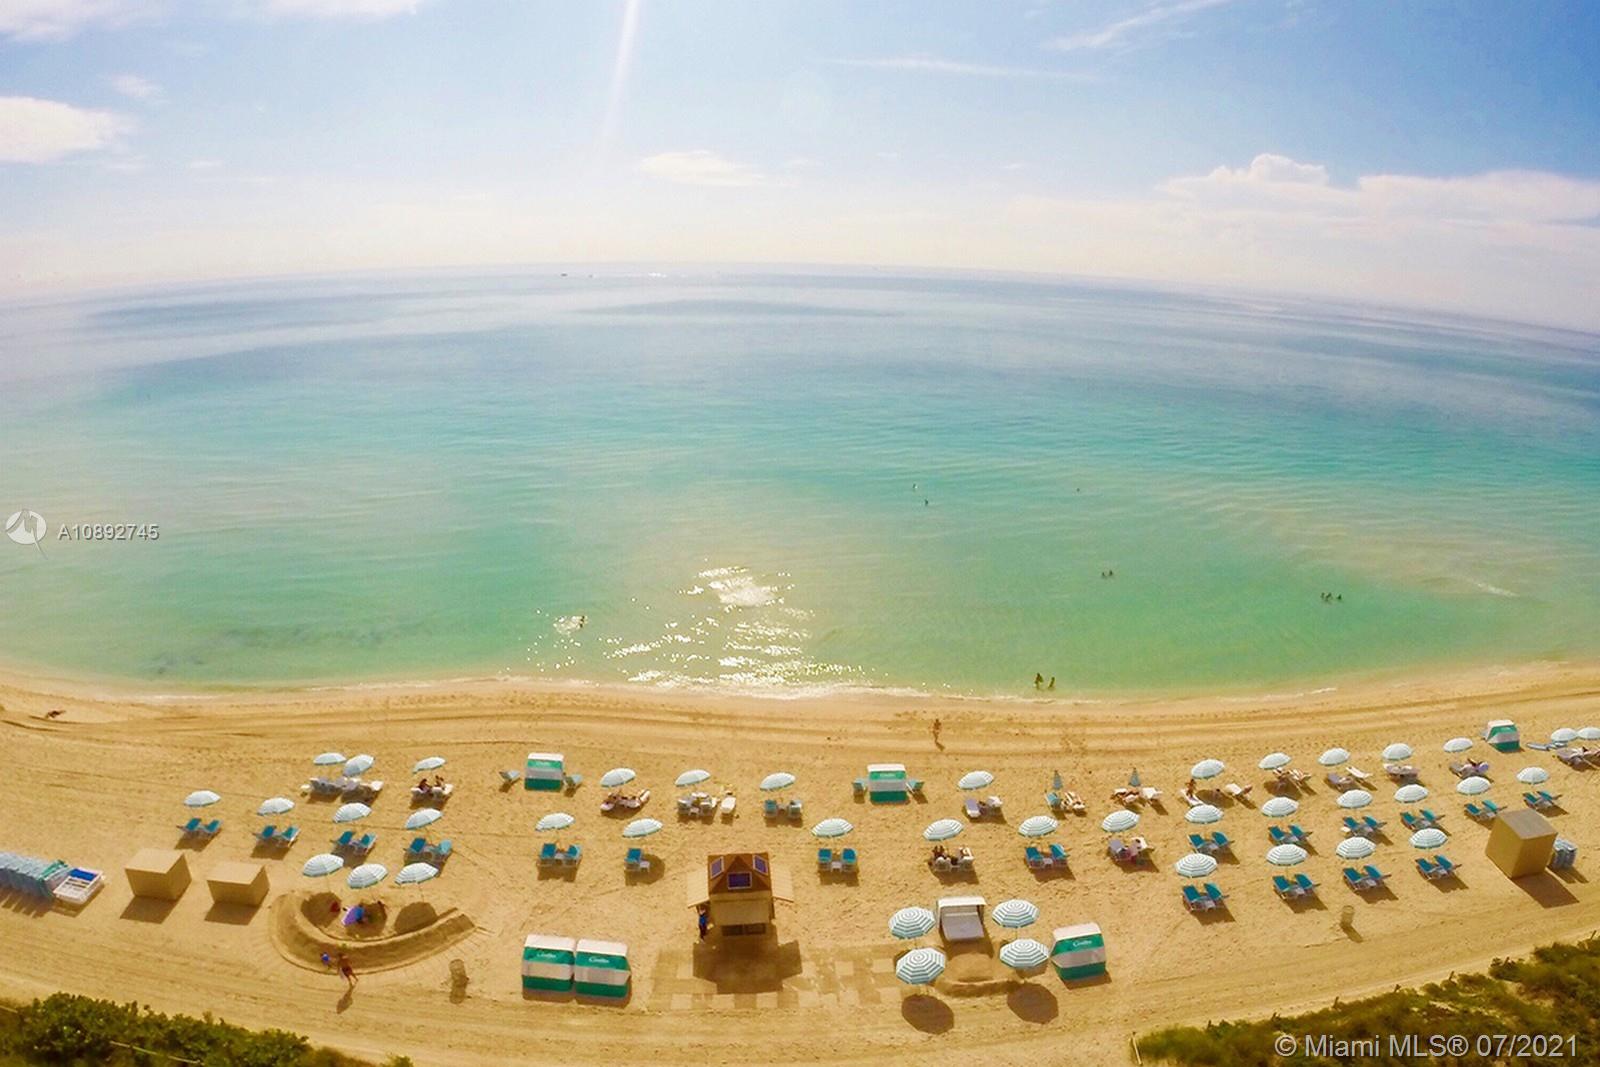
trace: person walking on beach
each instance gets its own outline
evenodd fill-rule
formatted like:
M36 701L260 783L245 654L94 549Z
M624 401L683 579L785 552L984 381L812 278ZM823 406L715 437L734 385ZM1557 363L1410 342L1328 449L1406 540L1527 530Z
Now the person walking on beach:
M941 738L942 724L940 719L936 717L933 721L931 728L932 738L936 748L942 749Z
M339 957L339 970L341 975L347 982L349 988L353 990L359 980L347 956L341 953Z

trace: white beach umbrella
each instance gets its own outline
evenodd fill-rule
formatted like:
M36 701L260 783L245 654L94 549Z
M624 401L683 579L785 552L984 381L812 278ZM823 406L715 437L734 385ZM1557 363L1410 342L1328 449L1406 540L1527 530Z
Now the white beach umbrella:
M815 837L822 838L835 838L843 836L853 831L853 825L845 819L836 817L824 819L812 827L812 832Z
M925 828L923 835L926 840L936 842L950 839L960 834L964 828L963 824L955 819L946 818L935 821Z
M712 777L709 771L697 768L685 771L675 779L675 785L681 788L696 785L708 780Z
M401 885L411 885L424 883L438 876L440 872L438 868L429 864L421 862L415 862L402 867L395 877L395 883Z
M1217 869L1218 861L1212 856L1201 853L1190 853L1180 858L1174 865L1174 871L1182 877L1196 878L1209 876Z
M1568 727L1563 727L1555 730L1551 733L1550 738L1551 742L1558 745L1567 745L1578 739L1578 730Z
M1458 793L1470 796L1480 795L1488 791L1492 784L1488 779L1481 776L1470 776L1460 781L1456 787Z
M371 769L375 762L374 757L368 754L359 754L346 761L344 770L347 776L358 776Z
M343 754L336 751L329 751L318 755L313 758L314 765L325 766L344 763L347 759Z
M1289 797L1277 796L1270 798L1263 803L1259 810L1265 816L1273 818L1283 818L1295 814L1298 810L1299 805L1297 801Z
M1600 741L1600 727L1594 726L1586 726L1577 730L1577 734L1578 738L1588 741Z
M306 877L324 877L343 868L345 864L344 858L330 853L324 853L311 856L303 865L302 872Z
M1466 751L1473 746L1473 741L1469 738L1463 736L1449 739L1443 745L1443 750L1448 753L1458 753Z
M1537 785L1546 782L1550 777L1549 772L1542 767L1528 766L1517 772L1516 779L1523 784L1530 785Z
M931 910L921 907L913 906L900 909L891 916L888 924L891 935L902 940L922 937L931 931L937 921Z
M1266 770L1275 770L1288 765L1291 761L1291 756L1281 752L1274 752L1262 758L1258 764L1259 769Z
M408 830L415 830L423 828L443 817L443 812L438 809L424 808L413 812L405 821L404 828Z
M1010 929L1022 928L1032 924L1039 918L1039 908L1027 900L1013 898L995 905L990 911L990 918L999 926Z
M1041 837L1056 832L1059 828L1059 821L1047 815L1035 815L1027 818L1018 826L1018 832L1021 836L1030 837Z
M1419 830L1411 835L1409 841L1412 846L1419 849L1428 849L1440 847L1447 841L1447 836L1442 830L1435 827L1429 827Z
M413 773L421 773L438 769L444 766L447 762L445 758L440 756L435 755L418 760L413 767Z
M1410 804L1419 802L1426 799L1429 795L1428 789L1420 784L1410 783L1400 787L1395 791L1394 798L1398 802Z
M1213 778L1223 773L1225 765L1220 759L1208 758L1200 761L1191 768L1191 777L1201 780Z
M205 807L217 803L222 799L220 795L210 790L199 790L190 793L183 801L184 805L192 808Z
M1266 859L1271 864L1279 866L1289 866L1296 865L1304 861L1308 856L1307 850L1297 845L1291 844L1281 844L1269 848L1266 853Z
M966 773L958 781L958 788L965 790L970 790L986 788L994 782L994 775L986 770L974 770Z
M535 829L544 832L561 830L573 825L576 820L571 814L564 812L555 812L544 815L536 822Z
M334 814L333 819L334 823L346 823L363 819L371 814L371 808L364 803L354 802L342 805Z
M1189 808L1185 813L1185 820L1190 823L1204 825L1216 823L1222 820L1224 813L1220 808L1210 804L1202 804Z
M376 863L367 863L359 866L350 872L347 878L347 887L358 890L369 888L383 881L388 876L388 870L384 865Z
M901 957L896 963L895 972L900 981L912 985L931 985L944 971L946 964L946 956L942 951L928 946L911 950Z
M283 814L294 809L295 803L291 799L283 797L272 797L263 801L256 811L258 816L273 816Z
M1124 809L1111 811L1102 821L1101 826L1103 831L1113 833L1124 832L1130 830L1139 823L1140 817L1137 813Z
M618 767L608 771L600 778L599 785L604 788L614 788L625 784L631 781L636 777L636 773L633 769L625 767Z
M1351 789L1340 794L1336 801L1339 807L1350 810L1366 807L1372 803L1373 797L1368 791L1359 789Z
M1020 972L1033 971L1043 967L1049 960L1049 951L1045 945L1031 938L1019 938L1002 946L998 952L1001 963Z
M774 791L787 788L795 784L796 778L791 772L779 771L770 774L763 778L760 784L761 791Z
M1361 836L1351 836L1340 841L1335 848L1336 854L1341 858L1351 860L1363 859L1369 857L1375 853L1377 846L1371 839Z
M652 818L642 818L631 821L623 830L622 836L629 839L642 838L660 831L664 827L661 822Z
M1382 758L1387 761L1396 761L1412 758L1413 750L1408 744L1397 742L1386 746L1382 753Z
M1345 748L1334 747L1327 750L1318 757L1318 763L1323 766L1328 767L1340 765L1348 761L1351 755Z

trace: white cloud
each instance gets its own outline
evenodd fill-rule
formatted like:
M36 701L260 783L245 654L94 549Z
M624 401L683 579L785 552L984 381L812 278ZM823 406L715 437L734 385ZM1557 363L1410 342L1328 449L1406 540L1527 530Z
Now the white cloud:
M122 25L151 13L159 6L155 0L0 0L0 35L26 40L57 40L69 37L87 28Z
M910 55L878 58L828 60L829 65L883 70L1003 79L1038 79L1089 80L1092 76L1079 72L1041 68L966 62L925 55Z
M272 16L306 18L322 18L381 19L403 14L414 14L423 0L262 0L261 7L264 13Z
M102 149L112 145L130 127L127 119L110 112L77 108L68 104L29 97L0 97L0 163L48 163L72 154Z
M1117 47L1130 47L1140 38L1152 32L1171 29L1173 25L1203 11L1233 3L1237 0L1176 0L1176 2L1152 4L1137 14L1109 23L1096 29L1054 38L1046 46L1060 51L1099 50Z
M128 98L144 102L152 102L160 99L163 95L161 87L139 76L130 74L119 74L108 79L109 84L115 91Z
M698 149L660 153L641 160L638 166L642 172L658 178L684 184L719 187L746 187L766 184L768 179L760 170L749 164L729 160L710 150Z

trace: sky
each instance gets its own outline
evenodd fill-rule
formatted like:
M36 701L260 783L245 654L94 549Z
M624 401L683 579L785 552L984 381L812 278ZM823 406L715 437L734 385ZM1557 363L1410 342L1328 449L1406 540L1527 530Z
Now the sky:
M1600 331L1600 4L1456 0L1068 0L1006 3L693 0L0 0L0 292L350 270L595 262L826 264L1021 271L1377 301Z

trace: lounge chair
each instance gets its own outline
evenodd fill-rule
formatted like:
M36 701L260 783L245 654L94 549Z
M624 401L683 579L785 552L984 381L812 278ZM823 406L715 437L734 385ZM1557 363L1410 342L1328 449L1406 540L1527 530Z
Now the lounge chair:
M1197 852L1209 852L1211 848L1210 844L1201 834L1188 834L1190 845Z
M629 849L625 857L625 870L632 872L644 872L650 870L650 861L644 858L641 848L636 847Z
M1311 880L1307 875L1301 873L1294 876L1295 881L1298 887L1304 895L1314 895L1318 884Z
M1444 876L1448 876L1457 874L1460 867L1441 854L1435 854L1433 858L1436 868L1442 871Z
M921 797L923 793L924 783L922 780L910 779L908 783L909 792L913 795Z
M1364 871L1366 876L1374 886L1380 886L1384 884L1387 877L1385 873L1381 871L1373 865L1364 865Z
M1342 824L1345 834L1351 836L1366 836L1370 833L1370 829L1364 824L1357 821L1354 817L1348 816L1344 816L1342 820Z
M1413 765L1391 764L1385 763L1384 768L1386 773L1393 779L1400 781L1415 779L1418 775L1417 769Z
M1290 824L1290 833L1295 842L1303 844L1311 835L1310 831L1304 830L1299 824Z
M789 802L787 806L787 814L792 820L799 821L803 818L803 802L797 798Z
M561 858L563 865L569 867L577 866L580 862L582 853L581 846L572 843L562 853ZM451 842L447 840L440 843L438 857L441 861L447 858L450 852Z
M1214 831L1208 836L1213 852L1230 851L1232 842L1225 834L1219 831Z
M1480 807L1471 801L1464 804L1464 811L1469 817L1475 820L1485 820L1494 818L1494 813Z
M1422 808L1420 812L1423 818L1429 821L1430 824L1437 826L1442 818L1430 810L1432 809Z
M858 870L858 856L854 848L847 848L842 849L840 857L843 869L848 872Z
M183 836L187 837L198 833L202 825L202 820L198 817L192 817L183 824L181 824L177 827Z
M347 849L352 845L355 840L355 831L351 830L345 830L337 837L332 841L332 852L338 852Z
M1227 895L1221 891L1219 887L1213 883L1206 882L1203 887L1204 891L1215 907L1224 907L1223 901L1225 900Z
M1053 812L1060 812L1064 807L1062 799L1058 793L1052 791L1046 793L1045 796L1048 808Z
M963 848L959 856L956 864L960 870L967 871L973 870L975 866L975 858L969 849Z
M1183 899L1186 907L1191 911L1201 911L1210 910L1214 905L1213 901L1194 887L1193 885L1185 884L1182 888Z
M779 805L776 799L768 798L763 801L763 813L766 818L771 819L775 819L779 817L781 813Z
M983 813L980 803L974 798L969 797L965 800L964 805L965 814L969 820L977 820L981 818Z
M1564 748L1555 752L1556 757L1569 767L1578 768L1590 766L1586 753L1570 748Z
M1293 836L1276 825L1269 825L1267 828L1269 839L1274 845L1292 843L1294 840Z
M1326 775L1326 779L1330 786L1343 791L1356 787L1356 780L1344 774L1334 772L1330 772Z
M1491 816L1498 815L1500 811L1500 806L1493 801L1488 799L1481 800L1482 808L1487 811Z
M1061 845L1052 843L1049 847L1050 851L1050 858L1053 865L1064 868L1068 866L1069 858L1069 854Z
M367 782L359 780L351 780L343 791L346 796L374 799L382 792L385 784L383 780L378 780Z
M1080 796L1076 793L1068 790L1063 796L1064 805L1072 810L1074 814L1085 814L1086 810L1086 805Z
M582 785L584 781L584 776L580 773L572 773L570 774L564 774L563 777L568 792L574 791Z
M1420 873L1426 878L1431 880L1440 878L1445 876L1447 872L1433 864L1426 857L1417 857L1415 863Z
M1560 796L1559 794L1552 794L1544 790L1538 790L1536 794L1545 802L1546 806L1556 806Z
M1408 811L1400 813L1400 818L1402 823L1406 829L1414 831L1426 828L1432 825L1430 822Z
M1371 833L1376 833L1380 832L1385 822L1370 815L1362 816L1362 821Z
M831 848L819 848L817 852L817 865L819 870L831 868L833 861L833 852Z
M951 870L954 865L948 855L939 855L933 857L930 862L931 868L936 872L947 872Z
M406 849L405 855L408 862L413 862L427 858L431 850L425 837L419 836L413 839ZM547 842L541 849L538 855L537 861L539 865L545 865L554 860L556 848L555 843Z
M677 798L677 807L680 816L688 816L694 813L696 809L695 803L690 796L687 795Z
M72 907L84 907L102 887L104 883L103 873L97 870L78 868L72 868L64 879L53 888L53 895L56 900Z
M208 838L213 837L219 832L222 827L222 820L220 819L214 819L200 828L200 835Z
M857 796L863 796L867 790L867 780L862 778L853 779L853 793Z
M1242 800L1248 797L1253 789L1253 785L1247 785L1241 786L1234 782L1230 782L1224 787L1223 792L1228 796L1236 800Z
M1370 782L1371 776L1366 772L1353 766L1346 766L1346 773L1357 782L1364 784Z
M1302 895L1300 888L1283 875L1273 875L1272 882L1275 892L1282 899L1288 900L1296 898Z
M523 776L522 770L505 770L503 769L498 772L501 780L506 783L513 783L522 780Z
M1543 795L1531 792L1523 792L1522 797L1527 806L1534 809L1540 809L1549 807L1553 805L1553 800L1546 799L1547 794Z
M1037 870L1048 868L1051 864L1035 845L1027 845L1025 849L1025 863L1030 869Z
M1342 875L1348 887L1359 892L1373 887L1373 883L1357 869L1352 867L1343 867Z
M447 801L453 793L455 783L447 783L441 786L431 787L425 791L417 787L411 787L412 803L427 803Z
M299 826L291 825L280 832L277 839L277 843L280 848L286 848L292 846L298 838L300 831Z
M364 855L370 852L376 842L377 838L375 834L371 833L366 833L358 840L354 841L348 846L351 851Z
M277 829L275 824L270 824L265 826L254 835L259 843L263 845L275 845L277 842Z
M722 817L726 820L732 819L735 815L737 802L735 794L730 793L726 793L721 801L719 807Z
M1452 774L1459 778L1465 778L1470 776L1474 773L1469 764L1462 762L1449 762L1448 767Z

